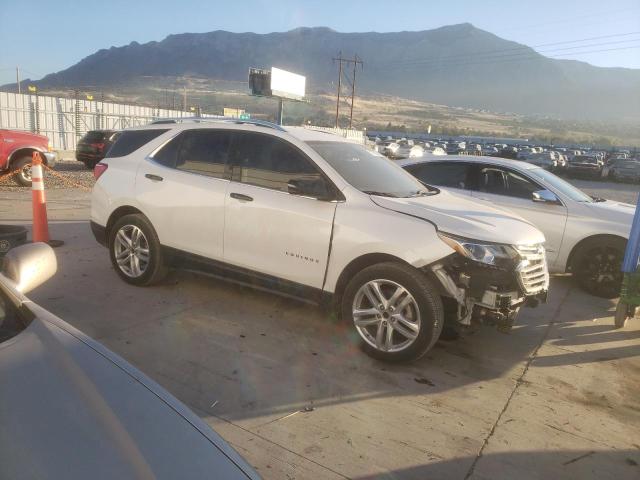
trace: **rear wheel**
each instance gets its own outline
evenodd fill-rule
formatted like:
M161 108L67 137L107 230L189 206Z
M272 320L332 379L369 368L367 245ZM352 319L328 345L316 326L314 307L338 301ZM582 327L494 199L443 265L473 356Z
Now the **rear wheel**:
M14 179L18 185L27 187L31 187L31 181L32 177L31 168L32 156L25 156L22 157L12 164L11 169L17 171L14 175Z
M146 217L141 214L130 214L122 217L115 222L109 233L109 248L112 265L120 277L128 283L139 286L145 286L157 283L163 279L167 272L164 262L160 243L154 228Z
M347 286L342 299L341 310L343 319L351 322L359 336L361 347L368 355L384 361L395 362L413 361L421 357L437 342L442 330L444 321L443 305L436 288L428 278L411 266L390 262L374 265L366 268L354 276Z
M587 292L593 295L604 298L615 298L619 296L623 277L621 267L626 243L623 239L614 237L586 239L575 253L572 263L572 269L573 275L580 287Z

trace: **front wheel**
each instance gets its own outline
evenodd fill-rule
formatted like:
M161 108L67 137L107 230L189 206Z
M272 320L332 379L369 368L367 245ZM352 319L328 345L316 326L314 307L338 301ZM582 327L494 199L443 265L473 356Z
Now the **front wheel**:
M367 267L353 277L345 289L341 304L342 318L352 323L359 336L361 347L365 353L377 359L390 362L404 362L418 359L431 349L438 339L442 331L444 320L443 304L437 290L427 277L413 267L399 263L389 262Z
M108 243L112 264L117 273L125 282L139 286L145 286L157 283L164 278L167 272L164 262L160 243L154 228L146 217L141 214L129 214L118 219L110 230Z
M610 299L619 297L623 276L621 269L626 243L623 239L614 237L608 238L595 238L586 240L575 253L572 263L572 272L579 286L585 291L595 296Z

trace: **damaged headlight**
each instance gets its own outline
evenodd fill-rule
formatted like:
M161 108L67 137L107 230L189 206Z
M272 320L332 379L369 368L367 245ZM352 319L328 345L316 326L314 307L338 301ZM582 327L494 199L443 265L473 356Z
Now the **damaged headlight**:
M440 239L460 254L467 258L483 264L505 268L513 265L518 256L514 248L508 245L494 244L464 238L440 232L437 233Z

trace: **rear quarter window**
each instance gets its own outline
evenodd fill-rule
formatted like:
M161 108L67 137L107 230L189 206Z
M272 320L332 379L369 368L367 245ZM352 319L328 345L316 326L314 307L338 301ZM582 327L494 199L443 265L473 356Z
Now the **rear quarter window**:
M111 158L122 157L128 155L159 136L168 131L168 129L151 129L149 130L135 130L122 132L118 135L116 140L106 156L106 158Z

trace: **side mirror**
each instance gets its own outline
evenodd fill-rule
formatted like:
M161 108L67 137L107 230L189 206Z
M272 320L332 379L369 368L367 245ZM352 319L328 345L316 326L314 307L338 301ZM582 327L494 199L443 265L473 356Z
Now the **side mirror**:
M330 189L326 181L322 178L317 178L313 179L290 179L287 184L289 194L294 195L310 197L320 200L329 201L334 199Z
M25 294L42 284L52 277L56 273L57 267L57 261L56 256L52 248L45 243L37 242L39 243L27 244L11 249L4 258L2 269L4 275L15 283L15 288L20 292Z
M536 191L532 193L532 201L540 203L549 203L558 204L559 202L558 197L554 193L550 191L545 189L546 190L542 190Z

